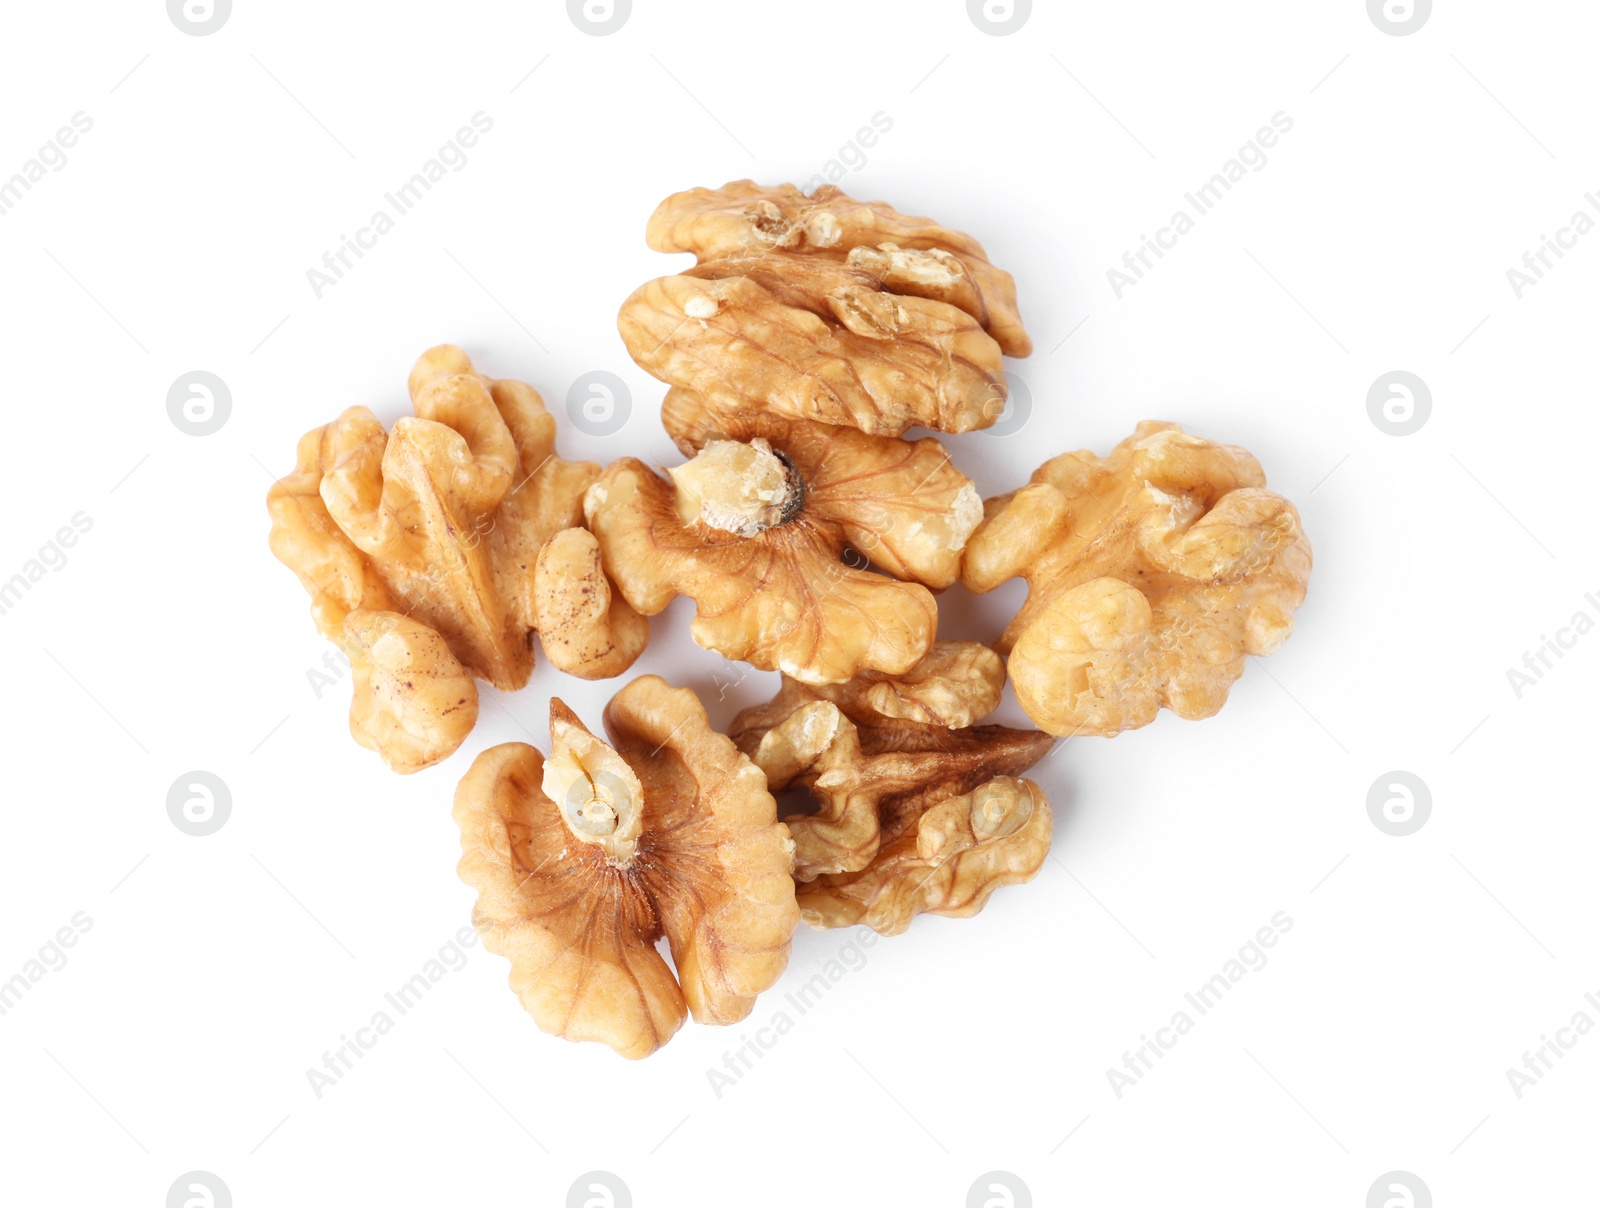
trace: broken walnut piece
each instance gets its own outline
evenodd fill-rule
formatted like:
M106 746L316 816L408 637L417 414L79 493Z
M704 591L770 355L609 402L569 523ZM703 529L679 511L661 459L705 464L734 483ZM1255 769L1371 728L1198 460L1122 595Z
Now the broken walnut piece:
M974 723L997 707L1004 680L1003 662L995 652L975 642L937 642L925 658L903 675L864 674L844 684L812 686L785 676L773 701L741 711L730 726L730 737L765 772L771 792L802 788L819 804L818 813L784 816L795 842L795 877L803 883L830 874L858 872L876 863L881 850L915 829L925 810L998 777L1020 774L1048 753L1053 741L1047 734Z
M1162 705L1189 719L1209 717L1221 708L1248 655L1269 655L1290 636L1295 609L1303 602L1312 562L1310 546L1292 503L1265 489L1265 476L1255 459L1243 449L1190 436L1175 425L1145 421L1104 460L1087 451L1063 454L1038 468L1027 487L986 502L986 517L964 552L963 584L984 593L1018 574L1028 581L1030 595L1000 641L1019 702L1035 724L1055 735L1110 735L1151 723Z
M937 616L932 593L954 582L967 536L981 519L981 499L931 437L914 443L756 411L737 416L713 416L694 395L675 391L663 405L663 423L692 460L662 478L636 459L624 458L608 468L585 495L586 523L598 541L607 574L635 611L652 616L681 594L698 604L691 632L701 647L812 683L841 682L864 670L904 673L924 655L934 639Z
M681 274L650 281L624 302L618 317L619 332L635 361L658 379L702 395L708 408L735 413L754 408L895 437L915 425L955 433L988 427L1001 417L1006 399L1002 354L1026 356L1031 347L1017 315L1013 280L990 264L975 239L899 213L882 202L858 203L829 185L809 198L790 184L767 189L742 180L718 190L695 189L666 198L648 223L647 242L658 251L693 251L700 263Z
M793 847L760 771L711 725L696 695L646 675L624 686L604 712L609 743L590 733L562 701L551 701L552 750L548 758L522 742L498 745L480 755L458 787L453 812L463 838L459 877L479 892L473 920L488 950L510 958L510 985L541 1030L575 1041L597 1041L632 1059L647 1056L671 1038L689 1012L698 1023L731 1024L748 1017L757 995L772 985L785 968L798 915L790 872ZM655 948L664 936L671 948L672 968Z
M864 924L885 935L901 934L921 912L963 919L979 912L996 889L1028 881L1037 873L1049 851L1053 827L1050 805L1040 787L1030 780L1000 776L963 795L947 798L923 812L912 830L886 845L866 871L821 877L796 889L802 919L813 927L830 928Z
M348 629L347 618L358 609L393 614L435 634L465 674L510 691L526 683L533 665L532 635L547 624L559 633L547 652L561 669L589 678L620 673L642 650L648 627L622 604L590 609L571 595L583 586L537 592L535 565L548 540L581 523L581 495L600 472L594 463L563 461L554 453L555 423L536 391L523 383L481 376L461 349L443 344L423 354L408 378L415 415L400 418L389 432L366 407L350 407L337 421L306 434L298 445L296 469L268 492L273 553L297 573L312 598L312 615L321 634L339 644L357 670L351 726L397 770L415 771L449 755L465 734L459 713L447 727L437 727L428 701L412 698L405 678L375 676L366 644ZM598 595L592 555L583 581ZM568 537L561 549L571 553L582 540ZM384 700L370 699L381 678ZM406 627L407 643L421 640Z
M586 529L576 527L560 530L542 546L534 563L533 594L535 625L547 656L558 669L590 680L620 675L630 667L648 642L649 621L636 612L612 586L605 574L598 542Z
M437 632L396 612L357 610L346 615L344 628L345 644L360 651L361 657L351 659L353 687L350 721L351 734L361 746L380 753L392 770L405 774L424 769L455 751L477 722L479 700L476 684Z

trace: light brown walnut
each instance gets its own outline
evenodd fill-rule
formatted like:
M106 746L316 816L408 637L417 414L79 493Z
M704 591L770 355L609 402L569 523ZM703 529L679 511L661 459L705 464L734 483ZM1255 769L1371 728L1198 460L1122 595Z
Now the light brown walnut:
M663 423L692 459L663 478L633 458L610 466L584 497L587 524L599 542L606 572L634 610L654 616L679 594L692 597L698 610L690 631L700 645L763 669L778 670L809 683L841 682L864 670L903 673L924 656L934 639L937 616L932 592L956 581L964 542L981 518L982 503L971 482L955 469L942 445L930 438L911 442L753 410L740 415L714 415L693 395L674 391L663 406Z
M404 675L379 674L370 638L383 633L414 648L411 656L447 677L469 676L508 690L525 684L533 666L532 636L548 623L560 636L546 651L561 669L590 678L618 674L644 646L648 626L622 604L596 608L564 591L536 589L536 562L547 541L582 522L581 494L600 472L594 463L564 461L555 455L555 422L531 386L478 375L462 350L442 344L421 356L408 382L415 414L398 420L389 432L366 407L350 407L338 420L301 438L295 472L274 484L268 496L273 553L298 574L312 598L312 615L321 634L340 645L356 670L351 730L362 744L378 751L395 770L413 771L449 756L471 727L461 712L441 726L435 706ZM575 558L596 598L601 594L592 555L584 561L581 538L564 537L552 557ZM369 620L357 633L347 619L358 610L404 619L408 625ZM443 649L418 634L421 629L437 635ZM381 682L383 701L369 699Z
M536 626L546 654L557 668L585 678L605 678L621 674L633 663L648 641L649 622L614 591L604 572L598 541L586 529L573 527L560 531L541 547L534 568L534 594Z
M1270 654L1288 638L1313 565L1310 547L1294 505L1268 490L1259 463L1246 450L1190 436L1173 424L1145 422L1104 460L1087 451L1063 454L1037 469L1028 486L987 502L985 520L966 547L962 578L968 588L982 593L1019 574L1029 583L1028 599L1000 640L1018 700L1035 724L1056 735L1109 735L1150 723L1163 705L1186 719L1210 717L1222 707L1248 656Z
M1047 798L1033 781L998 777L965 794L943 800L920 815L913 830L885 845L871 865L863 872L824 876L797 889L801 918L813 927L830 928L866 924L886 936L903 933L917 914L927 913L957 918L969 917L981 910L996 889L1028 881L1037 873L1049 851L1054 823Z
M826 255L864 262L898 292L912 296L942 298L972 314L1011 357L1025 357L1033 350L1017 309L1012 276L991 265L979 241L926 219L902 214L883 202L856 202L834 186L825 186L808 196L792 184L764 187L744 179L716 189L696 188L671 195L660 204L647 224L647 245L659 252L691 252L701 261L751 258L773 249ZM938 272L925 268L916 257L894 257L880 249L887 242L906 252L930 252L934 261L956 260L960 267Z
M881 851L915 829L923 813L941 801L966 793L996 777L1020 774L1049 752L1053 739L1043 733L975 723L997 706L1005 678L1001 658L977 642L939 642L921 662L902 675L864 674L844 684L812 686L785 676L773 701L741 711L730 727L731 738L765 773L773 793L803 788L818 805L818 812L784 815L795 842L795 877L804 882L835 873L858 872L875 863Z
M396 612L357 610L346 615L344 632L347 645L359 651L361 657L352 659L353 688L350 721L351 733L362 746L380 753L394 772L409 773L424 769L456 749L475 725L479 704L476 683L437 632Z
M990 426L1001 416L1006 400L1002 354L1025 357L1032 349L1018 314L1012 277L991 265L978 241L921 218L902 215L883 202L857 202L830 185L808 197L792 185L765 188L744 180L716 189L693 189L665 199L648 222L647 241L657 251L695 253L699 264L683 273L649 282L623 303L618 328L632 357L654 377L702 396L709 408L732 413L755 407L887 436L918 426L954 433Z
M727 1025L748 1017L757 995L775 982L786 965L798 914L790 872L793 847L760 772L726 737L713 731L696 695L648 675L625 686L605 710L606 743L592 734L560 700L551 701L552 750L548 759L526 743L500 744L479 756L457 790L453 812L463 838L459 876L479 894L473 918L488 950L510 959L510 985L541 1030L572 1040L602 1042L629 1059L648 1056L673 1036L689 1013L700 1023ZM657 952L656 942L667 938L674 967Z

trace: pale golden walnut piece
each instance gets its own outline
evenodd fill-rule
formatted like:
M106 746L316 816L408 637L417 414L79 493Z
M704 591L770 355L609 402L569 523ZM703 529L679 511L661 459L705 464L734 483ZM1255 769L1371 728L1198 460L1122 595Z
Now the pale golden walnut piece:
M1311 571L1312 553L1294 505L1265 488L1265 477L1256 459L1243 449L1190 436L1175 425L1146 421L1104 460L1087 451L1063 454L1038 468L1027 487L986 502L986 518L964 551L963 582L972 591L986 592L1018 574L1028 581L1030 595L999 641L1020 704L1038 726L1056 735L1109 735L1151 723L1162 705L1189 720L1208 717L1220 710L1248 655L1269 655L1288 638Z
M956 918L970 917L980 911L997 888L1029 881L1037 873L1049 851L1054 823L1048 801L1037 783L1001 776L965 794L943 800L922 813L913 829L885 846L866 871L822 877L796 889L802 919L812 927L831 928L865 924L884 935L903 934L916 914L927 913Z
M728 733L764 772L773 793L802 788L817 802L819 812L784 816L795 842L795 876L801 883L836 873L854 873L875 865L882 852L916 829L920 818L931 806L971 791L997 777L1020 774L1045 755L1054 741L1044 733L973 724L997 707L1006 674L999 654L975 642L937 642L925 658L903 675L864 674L844 684L812 686L785 676L774 700L738 713Z
M711 725L695 693L647 675L631 682L614 697L604 715L609 744L590 733L560 700L551 700L552 755L518 742L493 747L478 757L457 790L453 812L463 838L459 877L480 894L472 918L488 950L510 958L510 986L541 1029L570 1040L603 1042L628 1059L648 1056L673 1036L689 1013L700 1023L726 1025L748 1017L757 995L775 982L785 968L798 915L791 876L792 844L760 771ZM677 975L655 948L665 935Z
M594 536L583 528L567 528L556 534L540 550L534 566L534 597L537 628L546 653L557 668L588 678L605 678L621 674L633 663L648 641L649 621L630 607L624 598L613 590L603 568L599 546Z
M1032 348L1017 311L1013 279L990 263L978 241L925 219L902 215L883 202L857 202L830 185L808 197L792 185L763 188L748 180L678 193L663 201L647 225L647 243L659 252L694 252L699 264L683 273L646 283L622 305L617 324L625 344L639 366L665 382L700 394L710 408L734 413L754 407L893 437L918 426L954 433L988 427L1000 417L1006 400L1002 354L1026 357Z
M456 692L472 701L443 713L442 683L483 679L506 691L524 685L533 669L533 633L551 632L546 652L560 669L591 679L618 674L638 656L648 636L647 623L610 595L593 549L566 531L582 524L581 495L600 473L595 463L564 461L555 455L555 424L537 392L523 383L481 376L461 349L443 344L423 354L408 378L415 415L399 419L389 433L366 407L356 407L300 439L295 472L274 484L268 496L272 552L298 575L312 598L312 615L321 634L340 645L355 669L351 733L398 771L416 771L449 756L471 729L477 690ZM536 567L549 542L546 567L574 577L539 588ZM371 615L353 628L350 618L359 610ZM372 643L381 634L386 645L380 655Z
M701 262L759 256L769 250L797 251L866 263L900 292L912 296L945 298L977 318L1009 357L1025 357L1033 351L1017 308L1013 277L991 265L979 241L927 219L902 214L884 202L856 202L834 186L825 186L808 196L791 183L766 188L746 179L716 189L696 188L673 194L659 205L647 224L647 246L659 252L693 252ZM881 248L886 242L905 252L932 252L932 262L957 261L943 273L921 269L922 262L911 256L896 257Z
M362 746L381 753L389 767L406 774L423 769L456 749L477 722L479 700L476 684L437 632L397 613L357 610L346 615L345 641L363 654L352 661L353 693L350 720L351 732Z
M633 458L611 465L585 495L586 524L598 541L607 573L629 605L646 616L657 614L677 595L690 596L698 606L690 632L701 647L812 683L843 682L863 670L903 673L923 657L934 639L938 614L932 592L955 582L965 541L982 516L981 498L931 437L914 443L757 411L713 420L694 396L679 393L664 403L663 422L692 459L663 478ZM860 556L852 566L843 560L848 549Z

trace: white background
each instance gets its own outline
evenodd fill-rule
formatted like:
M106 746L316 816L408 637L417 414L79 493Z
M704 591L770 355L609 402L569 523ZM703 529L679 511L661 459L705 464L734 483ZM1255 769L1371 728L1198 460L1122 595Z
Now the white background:
M1517 300L1505 274L1600 189L1591 71L1599 17L1591 5L1443 0L1418 34L1382 34L1360 1L1038 5L1017 34L983 34L958 0L640 1L620 33L586 36L558 3L237 3L219 33L185 36L157 2L9 6L0 87L0 178L18 169L78 110L94 127L0 222L7 385L0 579L19 571L75 512L94 526L0 623L6 679L7 829L0 851L0 979L18 971L78 911L94 926L0 1022L5 1203L161 1205L180 1172L214 1171L241 1205L560 1204L582 1171L613 1170L640 1204L962 1204L979 1173L1012 1171L1040 1204L1360 1205L1384 1171L1413 1171L1442 1206L1591 1202L1600 1036L1588 1035L1519 1100L1505 1074L1600 992L1594 933L1594 684L1600 636L1587 636L1518 700L1505 673L1598 593L1593 490L1596 233ZM485 693L482 721L456 757L411 779L394 776L347 737L347 682L316 698L305 674L324 657L299 583L267 553L264 495L303 432L356 403L399 417L411 360L436 341L460 342L488 374L530 380L562 418L564 456L677 460L653 413L663 389L626 359L613 315L634 286L679 264L644 248L644 219L667 192L736 178L808 181L879 111L894 124L842 186L973 233L1013 273L1038 352L1014 366L1035 406L1020 434L956 439L954 456L987 495L1019 485L1045 456L1084 446L1103 453L1148 417L1249 447L1301 511L1317 556L1310 594L1285 649L1248 669L1219 717L1070 742L1035 772L1057 809L1054 858L972 921L928 919L881 943L720 1099L706 1074L851 937L801 930L788 973L743 1028L687 1027L643 1064L540 1034L506 988L506 962L479 949L319 1100L305 1076L468 920L473 894L455 878L454 782L488 744L543 738L549 694L593 720L612 689L540 669L521 694ZM494 130L338 285L316 299L305 274L479 110ZM1105 275L1280 110L1294 129L1145 279L1117 300ZM1280 910L1294 926L1246 979L1120 1099L1106 1076ZM679 600L636 667L700 689L717 723L768 695L774 677L753 673L718 699L722 660L691 645ZM564 419L567 385L597 368L629 382L634 416L617 436L586 438ZM195 768L224 778L234 810L218 834L193 839L167 820L168 786ZM168 421L167 386L193 368L225 379L234 409L220 432L197 439ZM1367 418L1367 387L1395 368L1429 383L1434 412L1415 436L1385 435ZM1368 786L1395 768L1427 782L1434 813L1418 834L1393 839L1367 818ZM944 596L943 635L992 639L1022 596L1015 583L986 599Z

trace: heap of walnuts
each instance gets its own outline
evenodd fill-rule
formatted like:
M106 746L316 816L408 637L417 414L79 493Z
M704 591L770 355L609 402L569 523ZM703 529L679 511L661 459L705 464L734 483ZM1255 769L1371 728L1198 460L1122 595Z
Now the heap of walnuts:
M462 879L479 892L473 919L488 948L510 959L512 987L542 1030L642 1058L668 1041L684 1020L734 1024L783 973L797 922L901 933L918 913L969 917L999 888L1032 879L1050 850L1053 815L1044 791L1023 775L1062 739L1146 726L1163 705L1185 719L1214 715L1250 655L1267 655L1287 639L1308 581L1312 554L1294 505L1271 491L1251 454L1149 421L1104 458L1082 450L1048 459L1022 487L985 501L936 437L905 438L912 427L957 435L994 425L1007 405L1003 359L1030 353L1011 280L970 236L825 187L813 194L746 181L667 197L646 226L652 249L695 254L695 266L640 286L622 305L617 326L632 358L668 386L660 418L685 460L661 471L627 456L606 467L557 457L554 420L530 385L485 377L451 345L424 352L408 380L414 414L386 428L360 406L301 439L295 472L270 490L271 547L311 593L313 621L352 663L351 734L397 772L419 771L452 755L476 722L479 680L514 691L530 677L536 635L556 668L589 679L622 675L647 645L650 618L680 595L696 602L691 634L700 646L779 676L777 695L715 731L696 694L651 675L628 682L604 710L604 738L552 698L550 754L513 742L481 752L455 792ZM985 593L1018 576L1030 589L1021 610L991 644L938 641L937 593L956 584ZM1032 731L983 722L998 707L1008 675Z

